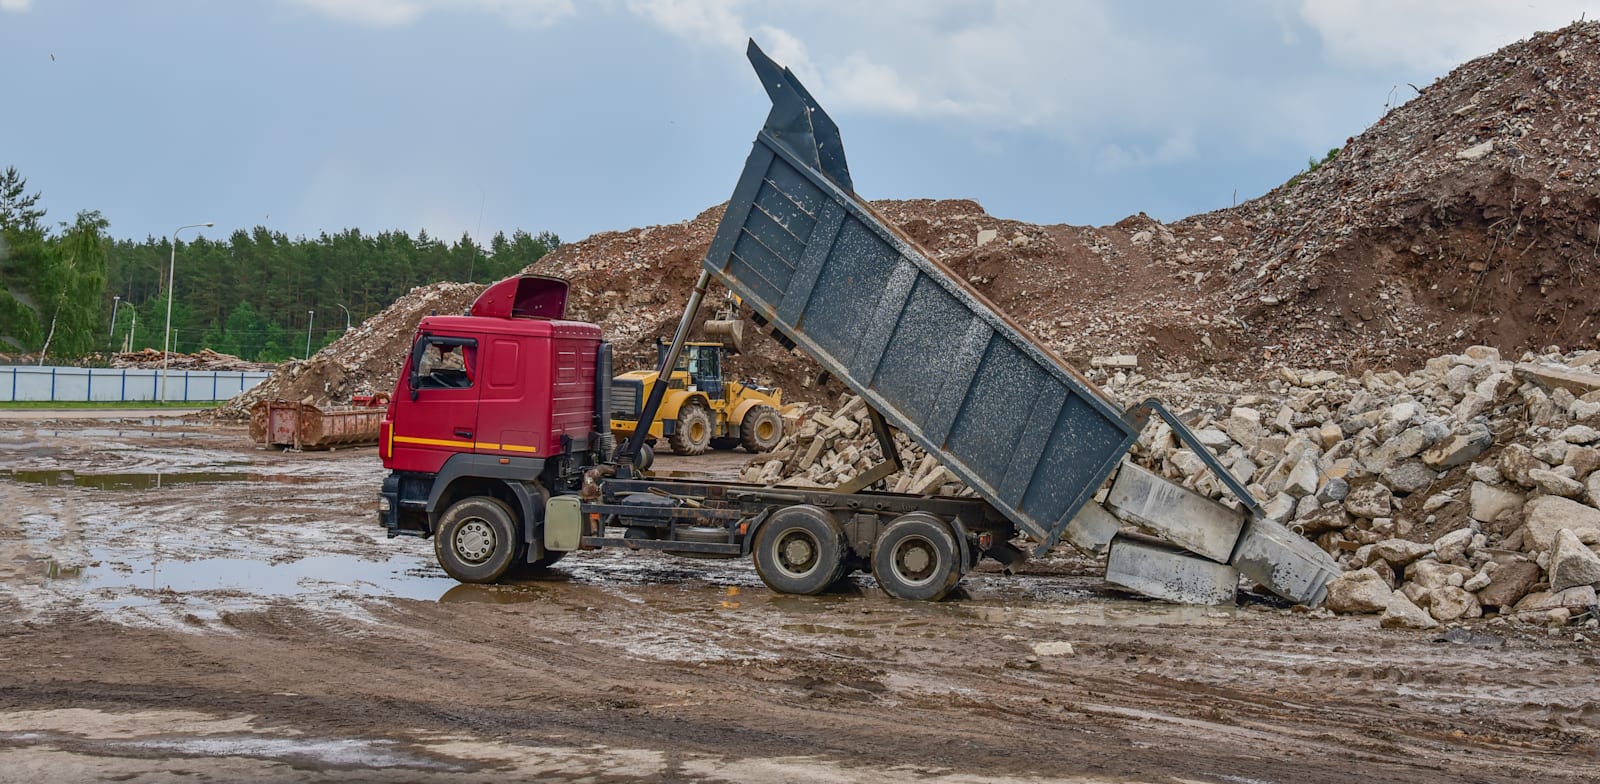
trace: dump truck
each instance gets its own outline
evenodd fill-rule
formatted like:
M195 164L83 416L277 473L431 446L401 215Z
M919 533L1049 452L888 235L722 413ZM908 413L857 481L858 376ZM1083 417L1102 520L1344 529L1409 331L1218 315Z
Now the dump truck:
M752 453L771 452L784 436L782 391L750 380L736 381L725 377L727 347L723 342L695 341L685 343L668 379L667 390L648 430L652 440L664 438L676 455L700 455L711 449L730 449L741 447ZM617 437L628 438L638 428L643 405L660 377L655 369L624 372L612 380L611 429ZM657 340L658 366L671 347Z
M791 72L771 60L751 41L747 54L772 102L657 373L676 366L713 280L739 296L756 324L809 355L864 400L884 460L838 488L800 488L653 476L638 465L650 433L641 427L620 444L612 433L612 352L597 326L565 319L566 283L539 275L506 279L485 290L466 316L433 316L422 320L384 423L380 451L386 469L378 517L390 536L430 537L444 571L463 582L487 582L546 566L575 551L614 547L706 557L749 557L765 585L782 593L817 594L852 569L869 570L882 590L902 600L939 600L985 557L1012 568L1063 540L1107 555L1109 581L1157 598L1206 603L1231 602L1242 575L1290 601L1316 605L1338 569L1326 553L1271 519L1180 419L1154 399L1123 409L881 216L855 193L838 128ZM1129 463L1128 452L1153 416L1199 456L1236 501L1225 506ZM975 491L976 497L939 497L883 492L880 482L901 468L892 431L903 432ZM414 370L430 346L460 352L472 384L441 386ZM637 421L653 421L668 389L656 383L645 398Z

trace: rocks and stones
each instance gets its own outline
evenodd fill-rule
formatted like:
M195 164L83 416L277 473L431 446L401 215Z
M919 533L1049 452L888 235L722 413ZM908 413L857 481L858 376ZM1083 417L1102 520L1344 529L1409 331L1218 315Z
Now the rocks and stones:
M1489 585L1478 592L1479 600L1483 606L1509 607L1517 604L1541 580L1541 571L1537 564L1530 561L1516 561L1503 564L1493 572Z
M1600 389L1600 376L1593 373L1556 366L1527 363L1516 364L1514 370L1518 377L1536 384L1550 391L1564 389L1576 396L1580 396Z
M1488 140L1476 145L1463 149L1456 154L1456 158L1460 160L1473 161L1483 158L1490 154L1494 148L1494 140Z
M1375 570L1369 567L1343 574L1328 583L1328 594L1324 605L1333 612L1346 614L1383 612L1387 607L1393 594L1390 584Z
M1438 623L1430 614L1419 607L1402 593L1396 592L1391 595L1380 621L1381 628L1420 629L1431 629L1437 627Z
M1525 500L1522 494L1476 481L1471 487L1469 497L1469 514L1472 519L1486 523L1492 523L1519 513L1524 506Z
M1350 514L1367 519L1373 519L1386 516L1390 513L1393 503L1393 495L1388 487L1375 483L1353 490L1345 499L1345 507Z
M1578 498L1584 494L1585 488L1583 484L1557 471L1545 469L1533 469L1528 472L1529 477L1537 489L1546 494L1568 498Z
M1589 532L1588 536L1600 535L1600 510L1566 498L1551 496L1539 496L1529 501L1524 508L1527 534L1533 542L1533 550L1548 551L1553 549L1560 529L1569 529L1581 539Z
M1429 543L1419 543L1397 538L1388 538L1375 544L1372 554L1396 567L1404 567L1420 558L1433 552L1433 545Z
M1436 477L1436 472L1423 463L1415 460L1399 464L1383 474L1384 481L1396 492L1406 494L1416 493L1425 490L1432 484Z
M1536 458L1530 448L1521 444L1510 444L1501 451L1497 463L1500 474L1505 478L1524 487L1533 487L1534 483L1528 472L1534 469L1549 469L1548 465Z
M1550 586L1553 591L1561 591L1571 588L1600 583L1600 557L1580 540L1570 529L1561 529L1557 534L1554 550L1550 558L1549 573Z
M1422 455L1422 461L1429 466L1439 470L1447 469L1472 461L1490 447L1494 442L1494 436L1485 425L1475 423L1424 451Z
M1428 604L1428 612L1435 619L1442 622L1449 622L1464 618L1482 617L1482 610L1477 597L1460 587L1447 586L1432 590L1429 595Z
M1469 568L1440 562L1436 560L1416 560L1405 569L1405 576L1408 583L1413 583L1425 589L1435 589L1449 586L1460 587L1475 573Z
M1463 558L1472 542L1474 535L1474 531L1468 527L1448 533L1436 539L1433 545L1436 559L1442 562L1451 563Z

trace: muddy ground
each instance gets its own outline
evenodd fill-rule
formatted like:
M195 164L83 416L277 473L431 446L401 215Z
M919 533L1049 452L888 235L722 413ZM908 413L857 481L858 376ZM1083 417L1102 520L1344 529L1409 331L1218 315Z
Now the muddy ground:
M433 564L430 541L385 539L373 516L381 469L372 449L296 454L253 449L242 429L143 417L63 421L30 411L0 422L0 781L300 781L1205 781L1225 782L1418 781L1592 781L1600 766L1596 644L1534 630L1510 636L1379 631L1374 617L1317 617L1254 601L1229 609L1179 607L1121 597L1102 588L1093 565L1064 555L1035 564L1022 575L972 574L957 597L934 605L890 601L860 574L833 594L812 598L771 595L746 562L696 561L655 554L581 553L560 562L547 578L496 587L456 585ZM709 461L667 460L663 467L736 471L738 453Z

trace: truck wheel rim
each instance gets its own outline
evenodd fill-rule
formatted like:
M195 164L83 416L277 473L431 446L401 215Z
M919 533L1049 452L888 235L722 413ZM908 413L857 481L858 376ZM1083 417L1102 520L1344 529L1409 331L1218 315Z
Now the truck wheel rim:
M476 564L487 560L494 549L496 537L492 528L483 520L475 518L464 523L458 530L454 540L454 547L458 556L464 561Z
M896 544L893 552L892 567L898 579L909 585L918 586L926 584L933 580L939 570L939 560L937 548L932 541L919 535L906 537Z
M802 529L790 529L777 536L774 545L774 559L780 570L793 577L803 577L816 569L820 553L819 543L809 532Z

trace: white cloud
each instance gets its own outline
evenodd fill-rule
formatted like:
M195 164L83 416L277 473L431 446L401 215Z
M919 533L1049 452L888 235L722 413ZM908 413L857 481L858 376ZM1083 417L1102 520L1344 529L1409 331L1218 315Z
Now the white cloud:
M719 47L742 51L747 39L746 27L736 10L742 5L742 0L630 0L627 7L635 13L645 17L664 30L680 37L712 44Z
M19 12L27 11L31 6L32 0L0 0L0 11Z
M483 13L496 15L517 26L531 28L546 27L574 14L575 10L572 0L289 0L293 3L342 21L378 27L407 26L428 13ZM0 0L1 4L15 0Z
M1400 67L1440 72L1524 38L1539 30L1553 30L1567 25L1586 13L1593 18L1600 10L1596 0L1544 0L1540 2L1506 2L1502 0L1303 0L1300 15L1322 38L1330 57L1339 64L1364 69Z
M1192 159L1197 155L1196 143L1191 133L1186 131L1167 137L1154 149L1127 146L1114 143L1102 146L1096 155L1095 168L1102 172L1113 172L1164 166Z

